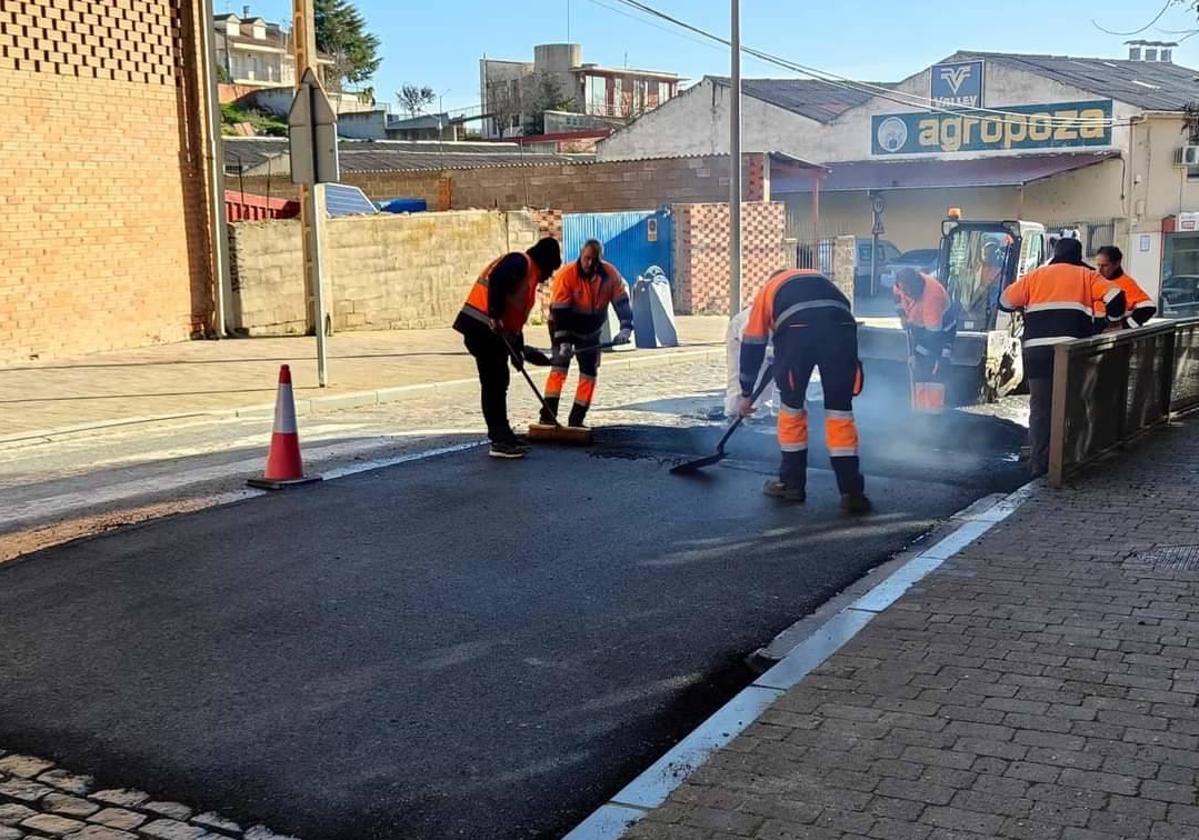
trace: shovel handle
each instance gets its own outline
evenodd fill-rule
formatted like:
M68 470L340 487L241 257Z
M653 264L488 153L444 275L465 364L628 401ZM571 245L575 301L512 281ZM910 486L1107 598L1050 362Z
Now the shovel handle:
M751 405L757 401L768 386L773 376L773 365L768 365L761 375L758 383L750 397ZM722 453L727 442L743 421L744 417L739 414L727 428L717 443L717 452Z

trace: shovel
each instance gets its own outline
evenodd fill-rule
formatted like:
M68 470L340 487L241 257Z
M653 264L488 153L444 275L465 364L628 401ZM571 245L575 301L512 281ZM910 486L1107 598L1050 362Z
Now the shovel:
M679 464L671 468L670 473L677 475L693 474L706 467L716 464L726 457L725 446L731 437L741 424L744 419L739 413L722 435L717 444L715 452L706 456ZM756 403L772 379L772 367L767 367L750 398L751 404Z

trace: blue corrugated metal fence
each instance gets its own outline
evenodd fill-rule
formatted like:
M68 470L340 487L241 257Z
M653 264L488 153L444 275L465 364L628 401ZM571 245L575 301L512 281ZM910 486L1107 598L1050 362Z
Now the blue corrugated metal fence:
M641 273L653 265L659 266L673 282L672 228L669 209L653 211L633 211L598 213L572 213L563 215L563 260L568 261L576 259L584 242L592 237L604 244L604 259L614 265L631 285Z

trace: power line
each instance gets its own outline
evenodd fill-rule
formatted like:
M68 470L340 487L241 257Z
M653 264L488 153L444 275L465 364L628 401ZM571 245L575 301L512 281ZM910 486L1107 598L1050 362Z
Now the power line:
M1094 27L1107 34L1115 36L1124 37L1140 34L1149 29L1161 19L1170 8L1178 2L1178 0L1166 0L1166 2L1156 15L1147 23L1138 29L1126 32L1115 31L1107 29L1099 24L1093 18L1091 22Z
M1001 118L988 117L989 122L1016 125L1026 125L1028 115L1020 112L989 108L952 109L937 105L933 100L865 82L861 82L808 66L757 49L742 46L742 51L759 59L839 88L869 95L909 107L922 107L933 112L956 116L981 113L997 115ZM731 44L727 39L658 10L639 0L613 0L619 3L665 21L727 47ZM1131 123L1108 118L1058 117L1047 116L1038 121L1048 125L1080 128L1125 126ZM1021 117L1019 121L1008 119L1002 117Z

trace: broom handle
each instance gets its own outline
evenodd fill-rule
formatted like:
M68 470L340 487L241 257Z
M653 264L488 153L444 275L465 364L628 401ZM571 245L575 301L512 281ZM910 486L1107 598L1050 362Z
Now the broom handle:
M529 375L522 360L517 355L507 336L500 332L498 334L504 343L510 356L547 414L554 416L554 425L561 430L562 427L556 416L550 410L541 393Z
M773 373L773 365L770 365L763 371L759 382L750 396L750 404L756 403L771 381ZM728 427L719 440L716 447L718 452L723 452L726 443L741 424L744 418L739 412L737 416Z

